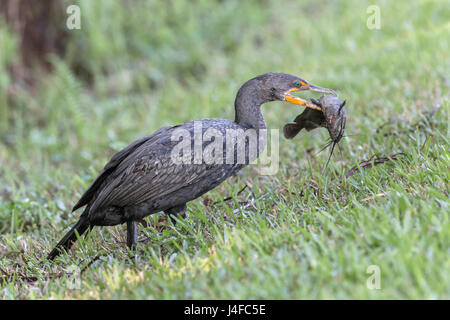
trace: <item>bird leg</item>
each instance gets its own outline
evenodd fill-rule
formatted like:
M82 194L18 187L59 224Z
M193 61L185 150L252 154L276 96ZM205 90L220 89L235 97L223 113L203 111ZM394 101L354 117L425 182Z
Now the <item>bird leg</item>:
M173 224L176 225L176 221L175 216L179 214L182 218L185 218L186 216L187 209L186 204L181 204L183 205L176 206L168 209L163 212L169 216Z
M130 250L136 250L137 242L137 228L136 221L127 221L127 245Z

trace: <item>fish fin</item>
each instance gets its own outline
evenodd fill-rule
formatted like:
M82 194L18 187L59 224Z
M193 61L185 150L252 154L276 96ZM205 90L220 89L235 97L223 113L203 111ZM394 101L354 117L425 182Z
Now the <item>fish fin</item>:
M297 124L291 123L289 123L284 126L283 130L285 138L290 139L294 138L303 128L304 127Z

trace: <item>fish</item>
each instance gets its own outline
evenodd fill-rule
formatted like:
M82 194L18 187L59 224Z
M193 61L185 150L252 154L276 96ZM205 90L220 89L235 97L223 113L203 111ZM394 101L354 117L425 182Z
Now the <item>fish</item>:
M346 122L346 111L345 104L347 103L334 96L327 95L323 95L317 100L311 99L312 103L322 110L307 108L299 115L295 118L294 123L289 123L284 126L283 130L284 136L288 139L292 139L303 129L310 131L322 127L326 128L328 130L331 141L324 147L324 149L332 144L331 152L325 168L327 167L336 145L343 138Z
M284 135L287 139L292 139L303 129L310 131L320 127L327 128L331 139L333 142L338 143L342 138L344 133L346 122L346 109L345 107L346 101L343 101L336 97L328 95L323 95L317 100L311 99L312 104L313 103L322 109L318 110L307 108L303 112L295 118L294 123L289 123L285 125L283 129Z

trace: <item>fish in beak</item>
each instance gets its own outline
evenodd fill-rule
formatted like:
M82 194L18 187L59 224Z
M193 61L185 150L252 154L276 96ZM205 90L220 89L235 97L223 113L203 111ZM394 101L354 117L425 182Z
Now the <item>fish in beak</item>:
M326 88L319 87L311 84L306 81L301 81L298 86L296 86L292 88L285 93L285 101L289 102L293 104L305 106L311 109L318 110L323 110L319 107L321 106L316 105L298 97L297 97L290 95L294 92L299 91L311 90L312 91L330 94L334 96L338 96L334 90Z

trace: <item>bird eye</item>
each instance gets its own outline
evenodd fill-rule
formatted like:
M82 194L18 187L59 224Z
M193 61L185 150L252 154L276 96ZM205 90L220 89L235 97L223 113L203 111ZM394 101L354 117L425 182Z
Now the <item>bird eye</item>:
M298 80L296 83L295 81L295 86L298 87L300 87L300 83Z

